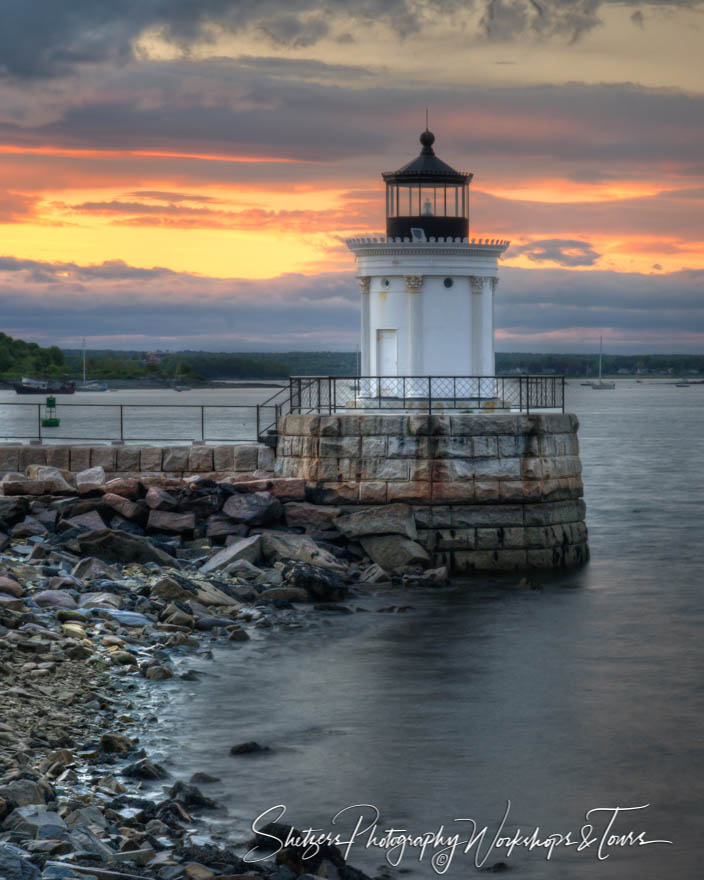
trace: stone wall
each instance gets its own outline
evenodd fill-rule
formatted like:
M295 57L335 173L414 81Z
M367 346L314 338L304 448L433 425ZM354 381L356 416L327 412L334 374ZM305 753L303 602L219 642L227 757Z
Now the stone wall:
M316 504L341 506L358 505L375 506L404 501L413 507L419 540L436 565L447 565L451 571L516 570L578 564L589 559L577 432L579 420L572 414L500 414L414 415L288 415L280 420L275 475L284 478L300 478L306 481L306 500Z
M158 446L96 445L0 445L0 475L9 472L25 472L28 465L47 465L74 472L80 472L91 467L102 466L106 472L115 474L160 472L175 476L199 473L251 474L259 472L270 474L274 466L274 452L265 445L253 443L215 446L197 445L162 447Z

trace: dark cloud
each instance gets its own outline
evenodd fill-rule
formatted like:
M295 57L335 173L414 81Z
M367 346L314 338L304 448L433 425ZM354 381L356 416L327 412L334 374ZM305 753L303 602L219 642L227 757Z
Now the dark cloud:
M291 274L263 280L213 279L162 269L138 269L116 260L95 266L0 258L0 308L5 333L73 346L84 336L106 347L127 348L141 347L202 348L211 350L353 348L359 340L359 292L352 272L308 276ZM496 323L501 350L590 350L599 331L620 342L610 350L685 351L700 348L704 338L704 270L652 275L601 271L531 270L503 267L496 297Z
M585 241L561 239L544 239L532 241L528 244L512 247L506 255L509 257L525 253L532 262L555 262L566 267L575 267L592 266L600 259L601 255L595 251L590 243Z
M65 76L84 65L125 64L135 60L134 44L145 31L156 31L187 56L195 43L212 40L217 32L239 32L253 28L266 35L275 44L296 47L308 46L330 36L338 40L350 39L349 31L336 32L335 21L353 22L371 27L385 22L401 37L418 30L425 20L444 21L448 27L466 26L469 16L477 7L482 10L481 29L492 39L506 41L528 33L542 38L556 36L574 41L600 23L599 12L602 6L621 0L478 0L468 3L463 0L358 0L353 4L344 0L222 0L26 0L16 0L4 12L0 34L0 74L16 78ZM643 0L631 0L629 6L696 7L699 0L659 0L648 4ZM640 10L636 8L633 21L639 22Z

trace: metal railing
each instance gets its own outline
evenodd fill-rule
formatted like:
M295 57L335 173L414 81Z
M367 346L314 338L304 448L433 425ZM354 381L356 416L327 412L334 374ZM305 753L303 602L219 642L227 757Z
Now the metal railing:
M279 419L289 413L322 413L408 410L429 413L447 411L466 412L512 411L529 413L534 410L549 409L564 411L565 381L564 376L494 376L356 377L290 377L289 384L260 404L138 404L58 403L61 427L42 426L44 402L0 402L0 440L30 440L75 441L224 443L261 441L274 443ZM6 408L19 414L17 418L7 420ZM166 417L166 410L174 411L174 419Z
M383 410L410 410L429 413L444 411L512 411L529 413L534 410L550 409L564 412L565 394L565 376L535 376L519 375L515 376L332 377L290 377L288 411L296 413Z

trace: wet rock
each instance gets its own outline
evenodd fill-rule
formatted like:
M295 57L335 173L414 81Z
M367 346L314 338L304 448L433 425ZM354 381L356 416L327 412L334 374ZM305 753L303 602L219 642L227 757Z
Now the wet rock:
M51 837L59 837L62 829L66 827L64 820L56 813L47 810L46 806L33 804L27 806L19 807L12 811L4 821L2 826L4 830L25 834L33 838L41 836L47 839Z
M168 790L169 797L180 802L187 808L192 807L217 808L216 802L204 795L200 791L195 785L186 783L179 781Z
M339 601L347 597L347 589L339 574L334 571L312 564L296 562L285 564L282 570L283 579L288 585L301 589L306 590L311 597L328 601Z
M346 538L356 538L364 536L399 535L415 540L418 536L412 508L406 504L397 503L363 509L337 518L334 524Z
M79 561L72 569L71 573L73 577L83 580L88 580L100 578L105 578L111 580L115 580L119 578L119 573L113 568L101 560L93 557L87 557Z
M407 586L421 586L434 587L443 586L449 583L449 574L446 566L442 566L438 568L404 574L402 578L402 583Z
M306 589L293 586L275 586L264 590L261 594L262 598L274 600L282 600L290 602L306 602L311 599Z
M365 569L360 576L359 581L361 583L370 584L385 583L390 582L391 577L382 567L375 563Z
M123 735L111 733L104 733L100 738L100 745L104 752L111 754L125 754L133 749L134 745L131 739Z
M8 594L18 598L22 597L24 593L24 588L13 578L6 576L0 576L0 592Z
M103 591L98 592L89 592L82 594L79 598L79 606L83 609L103 608L116 609L123 603L119 595Z
M56 608L62 608L74 610L78 607L76 602L72 596L67 592L63 590L43 590L33 595L32 598L35 603L41 607Z
M262 746L255 741L249 741L234 745L230 749L230 755L238 755L260 753L270 751L269 746Z
M250 493L237 493L230 496L223 506L223 513L236 523L243 523L249 525L263 525L278 520L282 514L281 501L270 493L265 491Z
M164 768L147 758L145 758L125 767L122 772L127 777L149 780L155 780L166 779L168 775Z
M207 616L201 618L196 621L196 629L202 631L211 631L214 629L225 628L233 625L233 620L226 617L211 617Z
M244 559L239 559L227 566L227 573L230 577L242 578L246 580L253 580L263 575L264 570Z
M39 870L29 859L29 854L20 848L11 844L0 842L0 876L7 880L40 880L41 875Z
M426 550L416 542L400 536L384 535L361 537L361 543L365 551L374 562L383 568L390 571L408 566L417 567L430 565L430 558Z
M137 666L138 662L136 657L127 651L116 650L110 654L110 660L113 665L126 666Z
M92 556L107 562L129 563L134 562L147 563L152 562L163 566L178 567L179 563L170 555L146 539L122 532L105 529L98 531L92 531L77 537L73 543L77 544L81 554Z
M215 783L220 781L220 777L215 777L201 771L196 772L190 777L189 782L191 784L197 785Z
M143 672L144 677L149 680L156 681L166 680L173 677L173 672L166 667L158 664L154 664L146 667Z
M194 531L196 523L195 522L195 513L177 513L164 510L151 509L149 516L147 526L148 529L178 534Z
M33 805L44 805L55 798L53 792L49 786L30 779L16 779L0 787L0 796L5 802L17 807L23 807Z
M234 626L229 629L228 641L246 641L250 639L250 637L246 630L240 626Z
M186 601L192 598L195 593L188 590L177 581L170 577L162 577L151 587L150 596L153 598L158 598L167 601L177 600L178 601Z
M239 604L238 600L229 595L219 588L207 582L198 582L196 596L198 601L206 606L219 605L236 606Z
M205 573L225 569L232 563L240 560L244 560L253 564L261 557L262 536L255 535L248 538L244 538L220 550L213 555L200 567L200 571Z
M138 612L119 610L107 607L108 608L101 608L100 613L101 616L108 617L127 627L141 627L148 626L152 623L146 616Z

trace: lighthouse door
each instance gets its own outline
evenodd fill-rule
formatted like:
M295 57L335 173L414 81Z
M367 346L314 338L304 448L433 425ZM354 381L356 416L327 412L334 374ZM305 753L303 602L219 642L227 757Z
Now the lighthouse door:
M393 377L397 375L397 331L394 329L379 329L377 332L377 374L381 377ZM380 384L380 390L381 394L389 394L392 390L391 386L396 384L382 381Z

